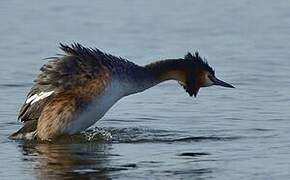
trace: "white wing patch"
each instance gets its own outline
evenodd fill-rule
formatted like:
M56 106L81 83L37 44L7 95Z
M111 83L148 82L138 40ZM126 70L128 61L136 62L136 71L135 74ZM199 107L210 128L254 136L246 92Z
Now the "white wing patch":
M29 104L30 102L31 105L38 101L43 99L51 95L54 91L51 91L47 92L42 92L38 94L35 94L27 99L26 102L26 104Z

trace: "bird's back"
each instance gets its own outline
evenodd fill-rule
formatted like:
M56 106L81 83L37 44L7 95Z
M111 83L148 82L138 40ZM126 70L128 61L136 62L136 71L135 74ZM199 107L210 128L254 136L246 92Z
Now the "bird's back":
M73 109L79 114L88 109L97 96L101 95L106 88L110 85L112 81L118 77L118 79L123 79L130 73L134 74L134 71L142 71L142 67L123 59L104 53L97 49L88 49L78 44L74 44L70 46L62 45L61 43L60 48L63 50L65 54L58 57L49 58L49 61L41 67L40 71L41 71L26 98L25 102L21 108L18 117L22 123L24 121L24 127L18 132L16 134L23 131L30 131L39 125L39 119L45 118L49 121L52 121L51 116L49 120L48 114L59 113L57 108L62 101L63 104L74 102ZM54 118L60 118L58 115ZM63 99L68 96L67 100ZM122 96L117 93L117 96Z

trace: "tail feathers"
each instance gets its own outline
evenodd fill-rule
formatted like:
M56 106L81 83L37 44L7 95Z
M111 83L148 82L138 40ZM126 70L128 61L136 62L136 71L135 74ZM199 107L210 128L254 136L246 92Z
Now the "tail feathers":
M16 132L12 134L11 134L9 138L12 139L22 139L31 140L35 138L37 126L37 120L29 120L31 121L26 121L21 129L20 129Z

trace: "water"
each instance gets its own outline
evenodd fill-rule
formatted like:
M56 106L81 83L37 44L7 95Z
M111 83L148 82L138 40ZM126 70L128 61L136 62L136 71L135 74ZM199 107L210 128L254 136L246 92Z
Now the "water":
M80 177L84 179L240 179L290 179L289 100L290 76L289 72L290 44L290 3L286 1L267 1L263 0L253 1L189 1L110 1L102 2L80 1L24 1L14 0L0 2L0 116L0 179L58 179ZM205 57L216 70L217 77L235 85L237 89L227 89L219 87L202 88L197 99L189 97L176 82L166 82L142 93L126 97L116 104L96 125L98 129L94 131L104 133L99 137L112 137L107 139L86 142L70 141L66 143L40 144L9 140L7 137L21 126L16 120L18 111L40 67L46 60L40 60L60 52L56 47L59 42L79 42L87 46L97 47L115 55L121 56L143 65L158 59L181 57L189 51L199 50L201 55Z

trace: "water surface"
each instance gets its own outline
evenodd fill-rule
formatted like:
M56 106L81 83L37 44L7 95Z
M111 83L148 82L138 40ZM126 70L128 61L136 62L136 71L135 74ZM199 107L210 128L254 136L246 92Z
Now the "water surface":
M0 2L0 124L0 176L4 179L58 179L80 177L87 179L250 179L290 179L289 101L290 75L289 61L290 57L290 4L286 1L218 1L132 1L128 0L99 2L83 1L25 1L14 0ZM216 87L202 89L197 98L190 98L176 82L166 82L142 93L127 97L118 102L96 125L98 132L104 133L99 137L112 137L104 140L84 142L76 141L64 143L40 144L9 140L8 136L22 125L16 121L18 111L41 65L45 62L44 58L60 53L57 47L59 42L79 42L87 46L97 47L109 53L123 57L142 65L159 59L181 57L189 51L199 50L201 55L205 57L215 69L218 77L237 86L235 90Z

